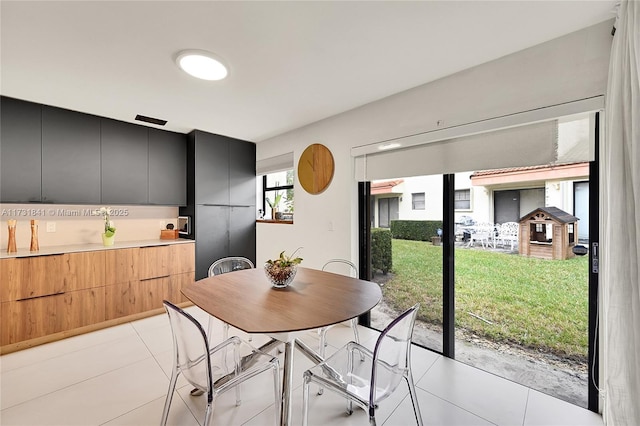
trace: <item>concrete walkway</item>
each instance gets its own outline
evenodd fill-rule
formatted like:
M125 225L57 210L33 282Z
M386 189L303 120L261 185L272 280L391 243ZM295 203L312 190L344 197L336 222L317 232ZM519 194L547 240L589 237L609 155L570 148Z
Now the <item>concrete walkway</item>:
M584 408L587 408L587 383L588 379L586 366L580 365L579 367L552 355L540 353L510 345L493 343L477 336L466 336L456 333L455 359L488 372L513 381ZM414 342L428 348L442 349L442 330L435 330L423 322L416 322L414 333ZM383 301L371 311L371 326L376 329L382 329L394 318L399 314L386 305Z

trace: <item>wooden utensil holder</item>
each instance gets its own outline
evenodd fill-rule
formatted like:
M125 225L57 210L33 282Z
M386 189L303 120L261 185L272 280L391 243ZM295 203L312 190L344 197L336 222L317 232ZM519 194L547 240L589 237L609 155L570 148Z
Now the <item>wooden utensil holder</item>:
M10 253L17 252L16 243L16 227L17 221L15 220L9 220L7 221L8 225L8 241L7 252Z
M30 222L31 226L31 238L30 251L39 251L38 232L38 220L33 220L33 218Z

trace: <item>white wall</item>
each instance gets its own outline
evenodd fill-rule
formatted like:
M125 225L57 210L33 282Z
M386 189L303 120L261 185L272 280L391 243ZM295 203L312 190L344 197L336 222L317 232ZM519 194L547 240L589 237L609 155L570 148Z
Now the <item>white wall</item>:
M611 39L612 20L597 25L401 93L298 129L257 144L257 160L293 151L295 164L305 148L311 143L322 143L332 151L337 166L333 180L326 191L318 195L307 194L295 180L295 221L293 225L269 224L257 224L257 263L275 256L284 248L289 251L303 245L304 266L320 267L327 258L342 257L357 261L357 184L354 175L354 160L349 156L352 147L438 129L437 121L444 122L444 128L605 94Z

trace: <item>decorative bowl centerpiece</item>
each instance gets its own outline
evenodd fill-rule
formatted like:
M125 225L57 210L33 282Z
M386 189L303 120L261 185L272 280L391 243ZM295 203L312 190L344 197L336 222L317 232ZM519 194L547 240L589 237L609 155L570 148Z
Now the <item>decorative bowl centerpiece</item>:
M268 260L264 265L265 274L274 288L283 288L288 286L293 280L297 271L297 265L300 264L303 259L298 257L294 258L293 257L297 250L291 256L287 256L284 251L280 253L279 257L275 260Z

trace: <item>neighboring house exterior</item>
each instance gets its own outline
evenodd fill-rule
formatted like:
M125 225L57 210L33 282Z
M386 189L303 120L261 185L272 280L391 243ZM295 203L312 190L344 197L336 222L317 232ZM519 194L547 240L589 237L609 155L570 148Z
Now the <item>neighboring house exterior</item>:
M540 207L556 207L577 216L580 220L578 240L588 240L588 224L589 164L584 162L563 165L524 167L457 173L455 177L456 193L455 208L455 220L461 222L463 216L471 217L476 223L494 223L517 222L526 214ZM373 220L372 227L389 227L390 221L395 219L412 220L442 220L442 175L433 175L372 182L371 187Z

